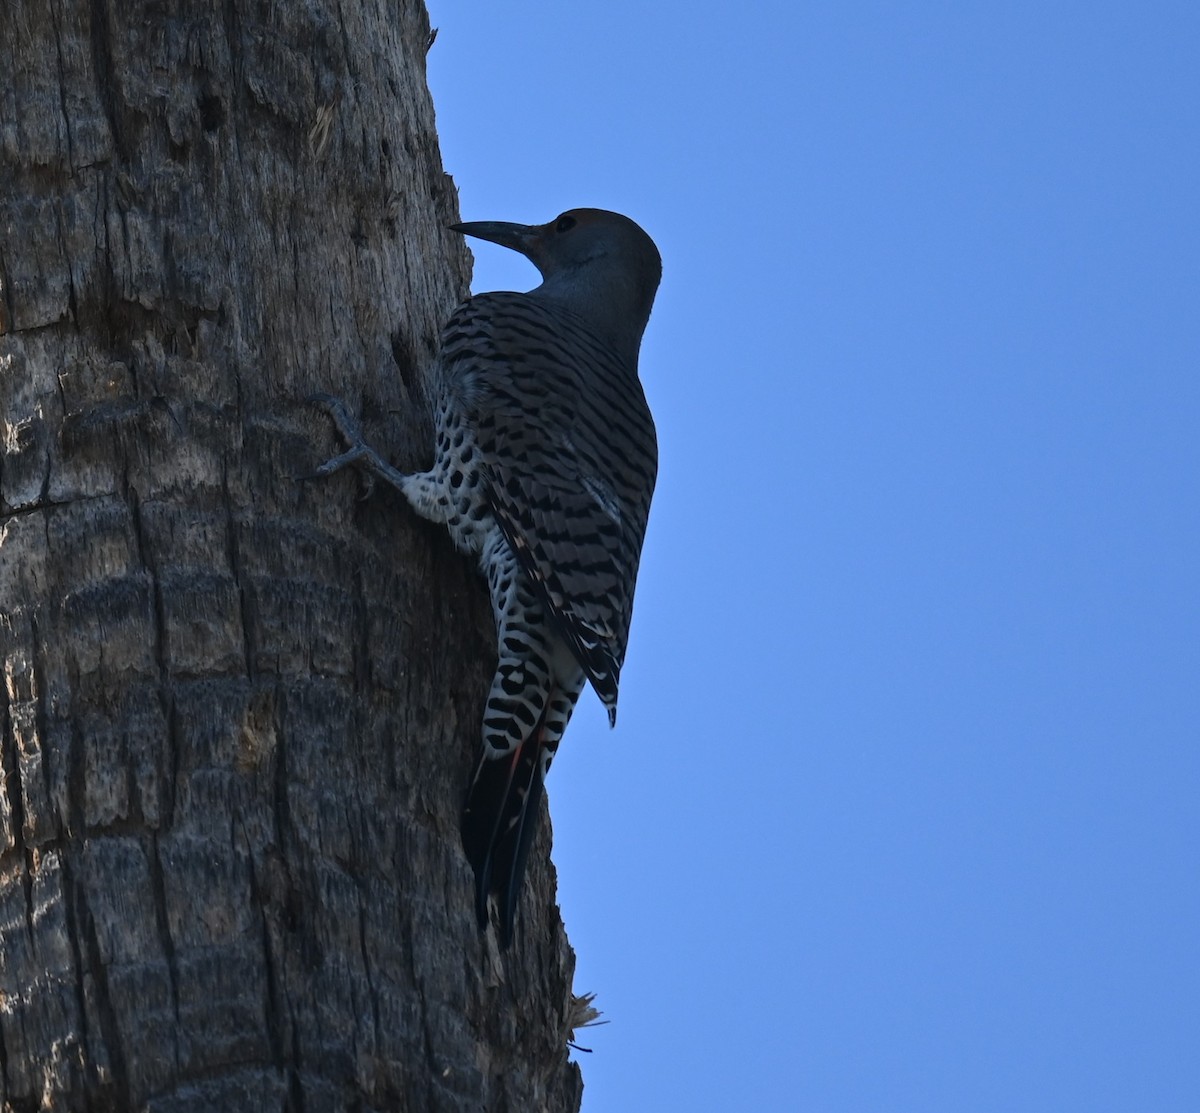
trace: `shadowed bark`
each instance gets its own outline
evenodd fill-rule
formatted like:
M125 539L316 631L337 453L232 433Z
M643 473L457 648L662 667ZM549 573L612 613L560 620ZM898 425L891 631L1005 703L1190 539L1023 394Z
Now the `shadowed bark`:
M384 491L360 503L354 476L297 483L335 444L327 420L304 401L316 389L342 395L401 467L429 463L428 372L440 324L466 289L467 252L444 227L458 216L454 188L442 171L423 68L430 26L417 0L222 0L10 0L0 17L0 638L5 685L0 813L0 1095L5 1110L577 1110L582 1084L565 1051L572 958L558 919L546 835L539 836L514 948L504 956L476 929L457 821L494 658L483 583L443 536Z

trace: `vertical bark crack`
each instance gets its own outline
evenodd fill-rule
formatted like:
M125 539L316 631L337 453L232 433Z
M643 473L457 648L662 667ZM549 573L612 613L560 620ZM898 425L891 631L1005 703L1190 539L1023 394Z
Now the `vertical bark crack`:
M48 5L54 30L57 61L59 77L60 108L63 120L66 141L68 166L73 175L75 167L72 132L66 98L68 83L64 64L59 6L55 1Z
M120 114L117 107L118 86L113 63L112 46L113 30L107 0L90 0L90 39L93 66L97 81L96 94L105 114L119 162L128 165L132 160Z

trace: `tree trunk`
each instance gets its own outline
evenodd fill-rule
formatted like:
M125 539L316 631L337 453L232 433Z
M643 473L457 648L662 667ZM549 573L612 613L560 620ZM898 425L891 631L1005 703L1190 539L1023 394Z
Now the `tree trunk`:
M577 1110L582 1086L565 1049L572 957L558 920L546 834L538 837L515 946L503 956L473 922L470 871L459 845L458 818L494 657L485 589L472 568L388 491L358 503L355 476L296 482L336 446L327 420L304 401L316 389L342 395L402 467L431 459L427 374L440 324L466 289L467 252L444 226L456 218L456 197L440 163L423 66L430 28L419 0L222 0L7 0L0 22L0 645L5 675L0 841L0 1082L4 1110Z

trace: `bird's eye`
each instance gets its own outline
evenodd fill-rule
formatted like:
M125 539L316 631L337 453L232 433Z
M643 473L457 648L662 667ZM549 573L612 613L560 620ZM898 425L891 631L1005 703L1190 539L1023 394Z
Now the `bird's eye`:
M559 233L563 233L573 228L577 222L575 218L569 215L562 215L557 221L555 225L555 231Z

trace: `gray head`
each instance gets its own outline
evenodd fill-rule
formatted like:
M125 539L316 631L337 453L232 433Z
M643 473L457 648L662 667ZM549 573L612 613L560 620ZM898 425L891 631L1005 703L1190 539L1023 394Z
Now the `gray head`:
M571 209L545 225L531 226L500 222L477 222L453 225L451 229L516 250L531 260L541 273L544 282L529 295L562 304L586 319L590 326L636 367L637 353L662 273L661 258L653 241L634 221L622 215L598 208Z

